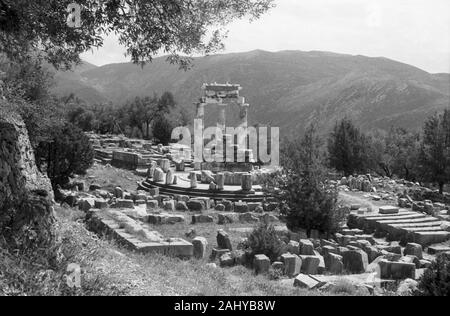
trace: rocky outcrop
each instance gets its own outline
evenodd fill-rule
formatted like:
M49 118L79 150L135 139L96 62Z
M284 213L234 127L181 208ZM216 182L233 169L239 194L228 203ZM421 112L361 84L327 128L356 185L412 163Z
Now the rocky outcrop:
M52 204L53 193L49 179L40 173L36 167L34 154L30 143L25 125L21 118L12 111L4 102L0 101L0 234L10 247L17 249L21 248L29 250L35 248L47 248L55 237L53 229L54 217Z

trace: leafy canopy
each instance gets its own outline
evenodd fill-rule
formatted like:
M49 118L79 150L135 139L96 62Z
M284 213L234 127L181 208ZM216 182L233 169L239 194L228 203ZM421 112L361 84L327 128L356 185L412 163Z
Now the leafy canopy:
M104 36L113 33L118 35L119 43L126 47L127 53L133 62L143 64L151 61L156 54L163 53L169 55L168 60L172 63L178 63L183 67L188 67L190 59L181 55L190 56L197 54L209 54L223 48L223 40L226 36L224 26L232 21L246 17L257 19L274 5L272 0L106 0L0 0L0 52L13 59L27 56L34 51L41 50L45 53L47 60L56 66L69 66L75 62L80 62L79 54L93 48L102 46ZM67 7L75 1L82 7L80 28L70 28L67 23L68 14Z

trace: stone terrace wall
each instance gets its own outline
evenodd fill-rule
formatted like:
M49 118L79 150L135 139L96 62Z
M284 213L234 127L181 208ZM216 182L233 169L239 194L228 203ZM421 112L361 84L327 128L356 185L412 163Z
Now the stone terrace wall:
M0 100L0 233L6 240L9 246L17 248L24 247L29 248L35 246L41 248L47 246L53 239L53 224L54 220L52 207L53 193L49 179L41 174L36 167L34 154L30 143L25 125L21 118L11 111L11 106Z

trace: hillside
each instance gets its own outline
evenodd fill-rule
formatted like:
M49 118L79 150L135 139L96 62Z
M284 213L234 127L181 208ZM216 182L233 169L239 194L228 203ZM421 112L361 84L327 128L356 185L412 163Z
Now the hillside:
M333 125L334 121L345 116L353 118L363 129L388 128L393 124L415 130L420 127L425 117L450 105L450 74L431 74L414 67L384 58L373 58L322 52L285 51L276 53L261 51L253 51L247 53L229 54L195 58L193 69L186 72L165 62L165 58L158 58L144 68L128 63L107 65L102 67L86 66L71 73L57 73L57 93L63 95L72 92L91 103L109 101L120 104L136 96L150 95L168 90L174 93L179 104L194 113L194 105L201 93L201 85L205 82L229 82L242 84L243 88L242 94L250 104L249 122L281 126L283 136L301 130L308 122L317 121L324 132ZM217 114L213 108L206 112L208 123L213 123ZM236 111L230 110L228 121L233 124Z

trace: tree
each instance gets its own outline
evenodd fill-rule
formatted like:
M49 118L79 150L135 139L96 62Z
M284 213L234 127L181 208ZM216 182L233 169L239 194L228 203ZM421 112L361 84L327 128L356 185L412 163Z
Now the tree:
M325 184L326 168L323 160L322 141L317 135L315 126L311 125L307 130L304 136L301 140L288 141L285 145L282 154L282 161L283 171L277 176L275 184L270 185L275 189L271 190L280 203L281 210L286 216L288 228L292 230L305 229L309 238L313 229L329 234L333 233L337 230L339 222L336 217L337 192L334 188L330 187Z
M92 166L94 155L93 149L88 138L80 129L69 123L65 123L63 126L53 131L52 138L48 141L40 143L36 151L36 159L41 166L46 165L47 173L51 181L54 188L58 185L63 185L68 183L70 177L76 174L84 174L88 168Z
M424 274L419 281L419 291L415 294L418 296L437 296L448 297L450 294L450 264L449 255L444 253L438 256L435 262L433 262L431 267L426 270Z
M172 134L174 127L173 123L164 115L160 115L154 120L153 127L153 136L161 143L165 145L167 145L170 143Z
M366 149L367 137L355 126L351 120L347 119L344 119L335 125L334 129L329 138L328 143L329 164L338 171L342 171L347 176L354 174L356 172L363 172L367 170L368 162L368 158Z
M247 16L251 19L257 19L273 6L273 0L198 0L194 1L178 0L101 0L76 0L82 9L80 14L81 28L70 27L67 23L68 16L67 9L72 0L0 0L0 53L5 53L11 59L19 59L26 58L37 51L42 50L46 59L56 66L70 67L74 62L80 62L79 54L92 48L102 46L104 36L113 32L119 35L119 42L126 47L127 53L134 63L150 62L157 53L164 52L169 55L168 61L185 67L189 65L190 59L181 55L191 56L195 54L210 54L222 48L225 34L222 27L233 21Z
M412 181L417 179L418 174L417 170L420 139L420 134L407 131L404 128L393 127L387 132L379 130L373 132L366 138L367 164L370 170L388 177L392 177L395 175L401 178Z
M444 114L431 116L425 123L423 130L423 137L420 148L419 160L421 173L423 180L437 183L439 186L439 191L441 195L443 193L444 185L450 182L450 108L443 113Z

